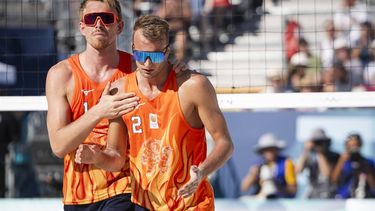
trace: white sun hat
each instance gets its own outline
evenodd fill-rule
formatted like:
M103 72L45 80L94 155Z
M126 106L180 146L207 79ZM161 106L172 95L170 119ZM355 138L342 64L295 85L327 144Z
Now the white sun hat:
M307 67L308 65L308 57L306 53L304 52L299 52L295 53L291 58L290 63L292 66L303 66Z
M255 151L258 153L260 153L260 151L266 148L276 148L280 150L286 147L285 141L277 139L275 135L271 133L265 133L260 137L256 146L255 147Z

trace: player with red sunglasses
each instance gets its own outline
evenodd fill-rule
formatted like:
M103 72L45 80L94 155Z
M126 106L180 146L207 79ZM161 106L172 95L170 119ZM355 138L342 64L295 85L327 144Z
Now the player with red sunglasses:
M126 153L126 146L115 146L107 144L107 133L110 119L117 118L134 109L138 104L138 97L133 93L118 93L111 87L111 83L123 77L132 72L133 63L132 54L117 50L116 41L124 26L121 16L121 8L118 0L83 0L80 7L80 31L86 40L86 49L81 53L72 56L53 66L48 72L46 84L46 93L48 105L48 112L47 123L51 147L54 153L59 157L64 159L63 201L65 210L133 210L134 206L130 201L130 190L129 172ZM116 172L102 170L108 157L113 155L116 149L124 149L114 156L122 157L118 163L124 167ZM101 160L92 160L93 157L83 157L87 152L100 154ZM184 65L179 65L179 70L184 69Z

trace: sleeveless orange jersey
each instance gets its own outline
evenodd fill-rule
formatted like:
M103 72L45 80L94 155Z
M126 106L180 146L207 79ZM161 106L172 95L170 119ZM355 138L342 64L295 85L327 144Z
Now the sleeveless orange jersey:
M199 186L197 191L191 196L186 198L178 197L177 191L190 180L190 167L193 165L198 165L206 159L206 151L205 128L197 129L190 127L183 114L180 108L175 72L171 71L162 92L155 99L150 100L143 95L138 89L136 77L136 73L133 73L126 78L125 92L135 92L140 98L140 104L136 109L123 116L125 122L128 128L130 151L129 159L130 163L132 186L132 201L151 210L214 210L214 197L212 188L208 181L204 179Z
M119 194L131 192L130 185L129 166L125 166L120 172L107 172L93 165L83 164L76 164L74 161L75 152L67 154L64 158L64 170L63 191L64 197L63 202L68 205L77 204L84 204L97 202ZM99 101L107 81L100 83L93 82L84 71L79 62L79 54L71 56L68 60L71 66L74 78L74 91L70 105L72 114L72 121L76 120ZM106 144L109 121L104 119L99 122L83 143L88 144L95 144L99 145L103 148ZM120 62L118 68L109 81L114 81L122 77L131 72L131 55L124 52L119 51L120 55Z

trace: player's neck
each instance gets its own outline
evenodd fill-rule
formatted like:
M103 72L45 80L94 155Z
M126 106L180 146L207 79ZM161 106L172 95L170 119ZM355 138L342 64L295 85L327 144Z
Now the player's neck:
M80 55L80 61L82 64L82 66L86 66L91 71L99 72L101 71L105 71L106 69L110 69L117 68L119 61L119 54L116 48L110 47L104 49L98 50L89 46L88 46L86 50Z
M141 91L143 94L151 99L155 97L163 88L167 80L170 71L173 71L170 64L166 62L165 66L163 66L162 70L159 74L154 77L150 78L143 77L141 73L138 70L137 74L137 78L138 86Z
M160 90L163 87L168 77L169 73L171 70L171 66L170 64L166 62L161 68L162 71L159 74L152 78L145 78L147 82L150 86L155 86L159 88Z

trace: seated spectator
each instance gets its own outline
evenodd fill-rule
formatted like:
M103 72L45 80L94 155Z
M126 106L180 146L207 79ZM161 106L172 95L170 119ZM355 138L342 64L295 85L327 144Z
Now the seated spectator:
M320 43L320 56L322 64L322 69L324 70L333 66L334 60L334 41L336 38L336 31L332 20L328 20L325 24L325 35Z
M260 198L291 198L295 196L297 188L296 187L296 177L293 162L288 158L280 155L280 151L285 147L284 141L278 140L272 133L266 133L261 136L255 149L258 154L262 156L262 161L256 165L251 167L248 173L243 180L241 186L242 192L246 192L251 186L256 186L256 196Z
M320 81L321 62L319 57L311 52L308 41L306 39L302 38L300 39L299 40L299 52L302 52L306 54L307 58L308 65L308 69L306 71L307 74L312 76L315 80L316 82Z
M341 62L338 62L334 64L333 71L333 79L334 91L340 92L351 91L352 89L352 85L350 81L350 77L348 72L346 68Z
M226 44L229 40L230 39L227 27L226 21L229 17L229 12L231 12L231 1L227 0L206 0L204 5L203 12L206 14L210 14L213 20L212 24L213 28L213 33L214 43L217 44ZM215 51L217 46L215 45L214 44Z
M285 80L282 73L282 70L271 70L267 76L267 86L265 92L270 93L281 93L285 91Z
M170 28L170 40L171 46L174 50L176 59L181 61L185 59L187 43L188 33L188 29L190 25L192 20L192 16L191 5L188 0L181 0L177 1L173 0L162 0L159 8L156 14L167 21L168 21Z
M298 163L296 169L298 173L302 173L304 169L308 170L309 175L308 179L309 183L309 186L306 193L306 198L333 198L334 194L334 189L330 182L330 176L333 169L340 155L330 150L331 139L327 137L323 129L316 129L309 140L305 141L304 149L301 155L298 160Z
M296 92L302 92L317 91L317 90L320 85L320 81L316 81L317 79L310 74L307 74L307 70L309 67L309 63L307 54L304 52L298 52L291 57L289 68L289 72L288 72L286 89L287 91Z
M365 66L364 71L364 85L366 90L369 91L375 91L375 40L371 42L370 49L370 55L371 61Z
M375 178L374 169L375 167L373 161L364 157L360 151L362 144L362 137L358 134L350 134L347 138L345 142L345 151L341 155L335 167L331 177L332 182L337 185L336 194L336 198L370 198L375 196Z
M301 27L299 23L294 19L291 18L287 20L285 29L284 34L284 41L285 45L286 57L289 64L290 61L292 56L296 53L297 53L299 48L298 43L299 43L298 40L300 39L300 35Z
M334 82L334 69L333 67L325 69L322 73L322 92L334 92L336 90Z
M347 39L341 37L336 39L334 43L335 53L335 62L340 63L342 63L347 71L348 75L348 79L350 84L353 88L357 86L361 86L363 83L363 70L362 65L359 59L360 58L352 57L351 55L351 51L350 46Z
M352 48L352 56L353 58L357 58L361 61L362 67L364 67L369 63L371 59L370 46L375 37L374 36L374 29L371 22L367 21L360 24L360 35L359 39L355 42L353 47Z
M369 16L368 12L367 5L359 1L355 0L342 0L342 8L337 10L334 15L334 21L335 27L340 34L338 35L346 38L350 38L350 46L353 46L355 41L359 39L360 35L360 24L364 22L369 20Z
M147 15L153 13L157 7L157 1L141 0L133 0L133 9L135 16L139 17L140 16Z

